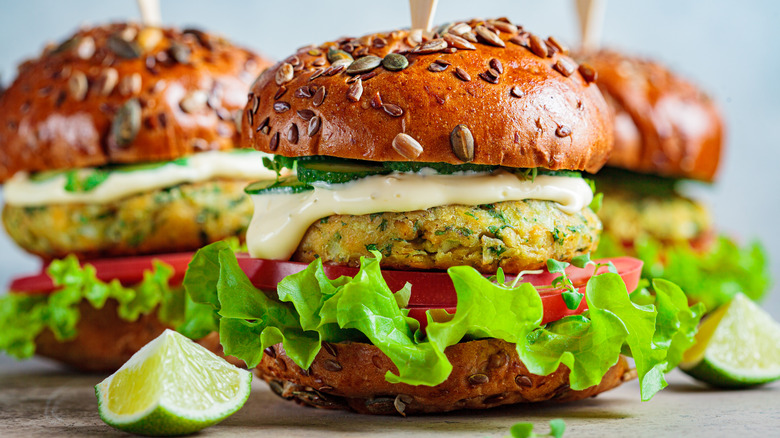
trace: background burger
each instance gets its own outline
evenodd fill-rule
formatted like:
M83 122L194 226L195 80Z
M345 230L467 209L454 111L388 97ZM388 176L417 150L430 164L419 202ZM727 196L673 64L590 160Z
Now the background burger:
M597 247L601 225L590 206L594 193L578 171L595 171L606 161L612 142L611 120L590 66L578 66L554 38L543 39L503 19L458 22L425 35L402 30L348 38L304 48L262 74L252 89L243 119L242 144L278 154L273 167L297 167L297 176L258 181L247 188L257 208L248 232L249 255L236 256L224 242L207 246L195 255L183 283L194 301L212 306L225 352L242 359L280 396L310 406L379 414L433 412L525 402L578 400L614 387L633 374L620 354L622 347L634 355L644 400L665 385L662 373L675 365L695 330L700 307L689 309L681 291L669 282L657 281L658 306L634 307L627 293L637 285L641 262L626 257L593 268L586 255Z
M634 255L645 261L643 275L648 278L662 277L678 284L692 302L703 302L709 311L728 302L739 291L758 301L768 289L770 281L765 251L758 242L742 248L727 236L718 234L707 208L700 202L686 196L680 186L687 179L709 183L714 180L722 152L724 136L723 122L715 103L698 88L657 63L606 50L582 57L598 71L597 84L604 94L615 119L615 148L606 166L596 176L597 188L605 193L602 209L599 214L605 230L599 249L600 256Z
M15 280L8 295L0 299L0 349L22 359L36 353L84 370L112 370L124 363L135 351L168 327L180 325L186 311L197 313L198 307L186 301L180 282L192 251L205 244L234 236L243 238L253 207L242 191L247 181L264 176L261 152L237 151L238 133L234 120L245 103L250 82L268 65L267 60L203 31L148 27L121 23L80 30L59 45L48 47L40 57L21 64L17 78L0 97L0 181L5 182L3 220L7 233L25 250L41 257L45 263L42 274ZM200 339L211 331L206 329L190 335Z

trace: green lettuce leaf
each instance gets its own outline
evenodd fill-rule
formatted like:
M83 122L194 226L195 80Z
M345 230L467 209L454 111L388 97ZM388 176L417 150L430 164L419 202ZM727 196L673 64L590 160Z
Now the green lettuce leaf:
M254 288L239 266L230 248L221 242L202 248L195 256L183 283L193 301L210 306L219 319L220 336L226 353L245 360L250 367L258 363L266 347L281 342L291 359L304 369L308 368L324 342L370 341L391 359L398 369L398 374L386 373L388 382L435 386L446 380L453 368L443 351L449 346L469 339L496 338L516 344L518 354L532 373L544 375L554 372L562 362L571 369L570 384L573 389L584 389L599 383L608 369L616 363L623 348L636 359L642 390L642 400L646 400L666 385L663 374L676 364L695 333L700 308L689 309L681 291L668 282L657 281L657 304L637 305L632 302L621 277L609 273L595 276L587 283L586 296L590 309L586 314L570 317L541 327L543 309L538 292L528 283L514 287L494 283L470 267L453 267L448 270L458 297L456 313L445 321L437 321L429 311L426 333L418 331L415 323L400 306L408 301L409 285L393 294L379 272L381 254L374 253L375 258L362 258L358 273L352 278L346 276L331 280L325 276L321 261L315 260L303 271L285 278L278 285L277 297Z
M696 251L686 243L668 245L646 235L633 241L634 250L627 250L608 234L603 233L596 257L613 257L623 255L630 255L640 258L644 262L643 277L650 279L663 278L672 282L679 286L691 302L702 302L709 312L728 302L740 291L755 301L760 301L768 290L771 283L766 251L758 241L741 248L726 236L719 236L712 247L704 252Z
M80 319L79 304L84 300L97 309L101 309L109 299L117 300L118 304L117 313L124 320L133 321L143 314L147 314L157 309L159 318L164 322L175 326L185 320L185 296L182 288L170 288L167 283L174 271L167 265L155 260L153 269L144 273L144 281L133 287L124 287L116 280L107 283L97 279L94 267L88 264L81 267L75 256L69 256L64 259L53 261L46 271L59 289L51 294L34 294L10 293L0 298L0 349L17 358L27 358L35 353L35 339L43 330L49 329L59 341L71 340L77 336L77 324Z

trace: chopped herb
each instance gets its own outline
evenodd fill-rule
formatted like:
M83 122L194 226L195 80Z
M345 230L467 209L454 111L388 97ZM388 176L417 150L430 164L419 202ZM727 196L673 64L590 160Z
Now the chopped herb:
M388 223L386 219L383 219L378 227L380 231L385 231Z
M320 219L320 224L327 224L329 219L328 217L325 217Z
M365 245L366 250L370 252L372 251L376 251L378 250L376 244L367 244L369 245Z
M477 217L472 213L468 211L466 212L465 213L465 214L473 218L477 219Z
M538 438L545 437L562 438L565 431L565 422L561 419L554 419L549 421L550 432L542 435L533 432L534 427L533 423L525 422L515 423L510 429L511 438Z
M465 227L458 227L457 230L459 232L463 235L465 236L469 236L475 233L470 229Z

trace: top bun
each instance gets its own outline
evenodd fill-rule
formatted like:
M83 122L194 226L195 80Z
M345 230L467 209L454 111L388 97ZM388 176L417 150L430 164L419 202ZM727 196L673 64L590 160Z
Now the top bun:
M605 163L613 142L609 109L594 83L591 69L579 66L566 55L566 49L551 36L547 41L510 23L506 20L473 20L440 27L430 35L402 30L344 39L304 48L262 74L252 89L242 122L242 146L287 156L323 155L375 161L407 161L486 164L525 168L536 167L596 171Z
M234 46L219 37L195 30L160 29L131 24L112 24L81 30L58 46L47 48L40 58L25 62L19 68L18 77L0 97L0 183L19 171L36 171L173 159L199 151L231 149L239 143L233 113L244 106L250 82L270 63L251 52Z
M723 123L717 107L704 93L691 83L672 73L657 63L630 57L611 51L602 51L582 57L598 71L597 82L614 113L615 121L615 147L607 165L644 173L712 181L716 173L723 142Z

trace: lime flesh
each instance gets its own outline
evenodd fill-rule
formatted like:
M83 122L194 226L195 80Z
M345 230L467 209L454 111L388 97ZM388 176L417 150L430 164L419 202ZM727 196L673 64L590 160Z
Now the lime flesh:
M196 343L173 331L168 330L145 346L115 373L96 386L100 418L108 424L118 429L138 434L161 436L189 434L217 423L241 408L248 397L251 385L251 373L233 366Z
M738 294L729 304L723 306L714 312L702 323L696 336L696 344L686 352L680 367L685 372L695 378L717 387L732 388L740 388L768 383L780 379L780 325L748 298L742 294Z

